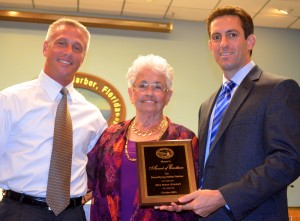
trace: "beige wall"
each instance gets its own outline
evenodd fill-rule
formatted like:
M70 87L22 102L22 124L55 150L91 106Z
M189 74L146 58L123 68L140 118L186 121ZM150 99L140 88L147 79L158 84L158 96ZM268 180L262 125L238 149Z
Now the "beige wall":
M127 95L127 87L125 75L129 66L138 55L152 53L160 55L166 58L175 70L174 93L169 105L165 108L165 112L174 122L185 125L197 133L197 116L200 103L221 85L221 72L215 63L207 47L207 36L204 23L183 21L175 21L172 33L157 33L133 31L90 28L92 38L90 50L80 71L101 77L113 84L122 94L126 104L127 112L127 119L134 116L134 112ZM48 25L44 24L21 23L0 21L0 51L1 71L0 90L14 84L35 78L43 67L42 45ZM253 54L254 61L264 70L295 78L300 84L300 67L299 56L300 46L299 42L300 36L300 30L288 30L256 27L255 33L257 37L257 42ZM300 205L300 199L293 199L288 203L292 205L296 204ZM298 182L292 190L300 194L300 186Z

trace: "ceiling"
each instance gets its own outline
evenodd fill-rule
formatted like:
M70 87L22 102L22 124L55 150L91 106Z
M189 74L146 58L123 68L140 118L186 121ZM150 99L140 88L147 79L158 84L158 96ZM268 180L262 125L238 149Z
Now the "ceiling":
M146 20L149 19L159 19L163 21L181 20L198 21L204 21L211 10L219 6L232 5L237 5L246 9L252 17L256 26L293 29L300 29L300 0L0 0L0 10L7 10L55 13L63 14L64 13L76 16L87 16L96 17L107 16L128 17ZM279 9L286 10L289 14L282 14Z

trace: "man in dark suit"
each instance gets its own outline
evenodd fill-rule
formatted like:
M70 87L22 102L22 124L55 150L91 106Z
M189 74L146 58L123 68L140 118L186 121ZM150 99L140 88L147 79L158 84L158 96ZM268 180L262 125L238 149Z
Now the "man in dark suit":
M219 97L223 90L224 86L201 105L199 113L199 137L200 147L202 151L200 157L200 171L201 177L199 190L178 199L183 205L162 206L157 208L173 211L192 210L199 215L200 220L213 221L241 220L246 221L288 221L287 194L287 186L300 176L300 89L298 84L293 80L268 73L261 70L251 59L251 55L256 39L253 33L253 22L250 15L242 9L237 7L223 7L213 11L207 20L207 27L210 39L209 47L216 61L223 72L223 82L231 81L232 85L230 95L223 95L230 102L226 109L226 102L218 101ZM219 122L218 127L215 126L215 121ZM219 117L216 121L215 114ZM221 108L217 106L221 103Z

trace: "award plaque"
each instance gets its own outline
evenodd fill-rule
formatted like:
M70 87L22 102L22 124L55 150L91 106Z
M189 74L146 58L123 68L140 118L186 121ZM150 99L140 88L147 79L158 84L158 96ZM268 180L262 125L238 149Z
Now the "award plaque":
M139 186L140 206L168 205L172 202L178 202L178 198L191 192L197 190L193 153L191 144L191 140L166 140L162 141L157 141L137 142L137 160L138 166Z

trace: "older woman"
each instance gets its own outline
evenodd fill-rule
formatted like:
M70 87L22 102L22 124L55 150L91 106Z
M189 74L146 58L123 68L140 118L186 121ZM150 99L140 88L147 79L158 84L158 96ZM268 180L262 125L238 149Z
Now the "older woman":
M128 86L128 91L130 99L136 110L136 115L134 118L109 127L98 141L93 153L90 155L92 164L96 167L93 192L94 202L91 209L91 221L110 220L120 220L124 221L133 220L143 221L154 220L193 220L195 215L191 212L184 212L180 214L157 210L151 207L145 208L139 207L138 184L138 180L136 156L136 142L141 141L170 140L191 139L195 157L198 158L198 141L194 133L190 130L180 125L171 122L171 120L163 114L164 107L167 105L172 95L173 68L167 62L164 58L150 54L145 56L140 56L134 61L127 74Z

